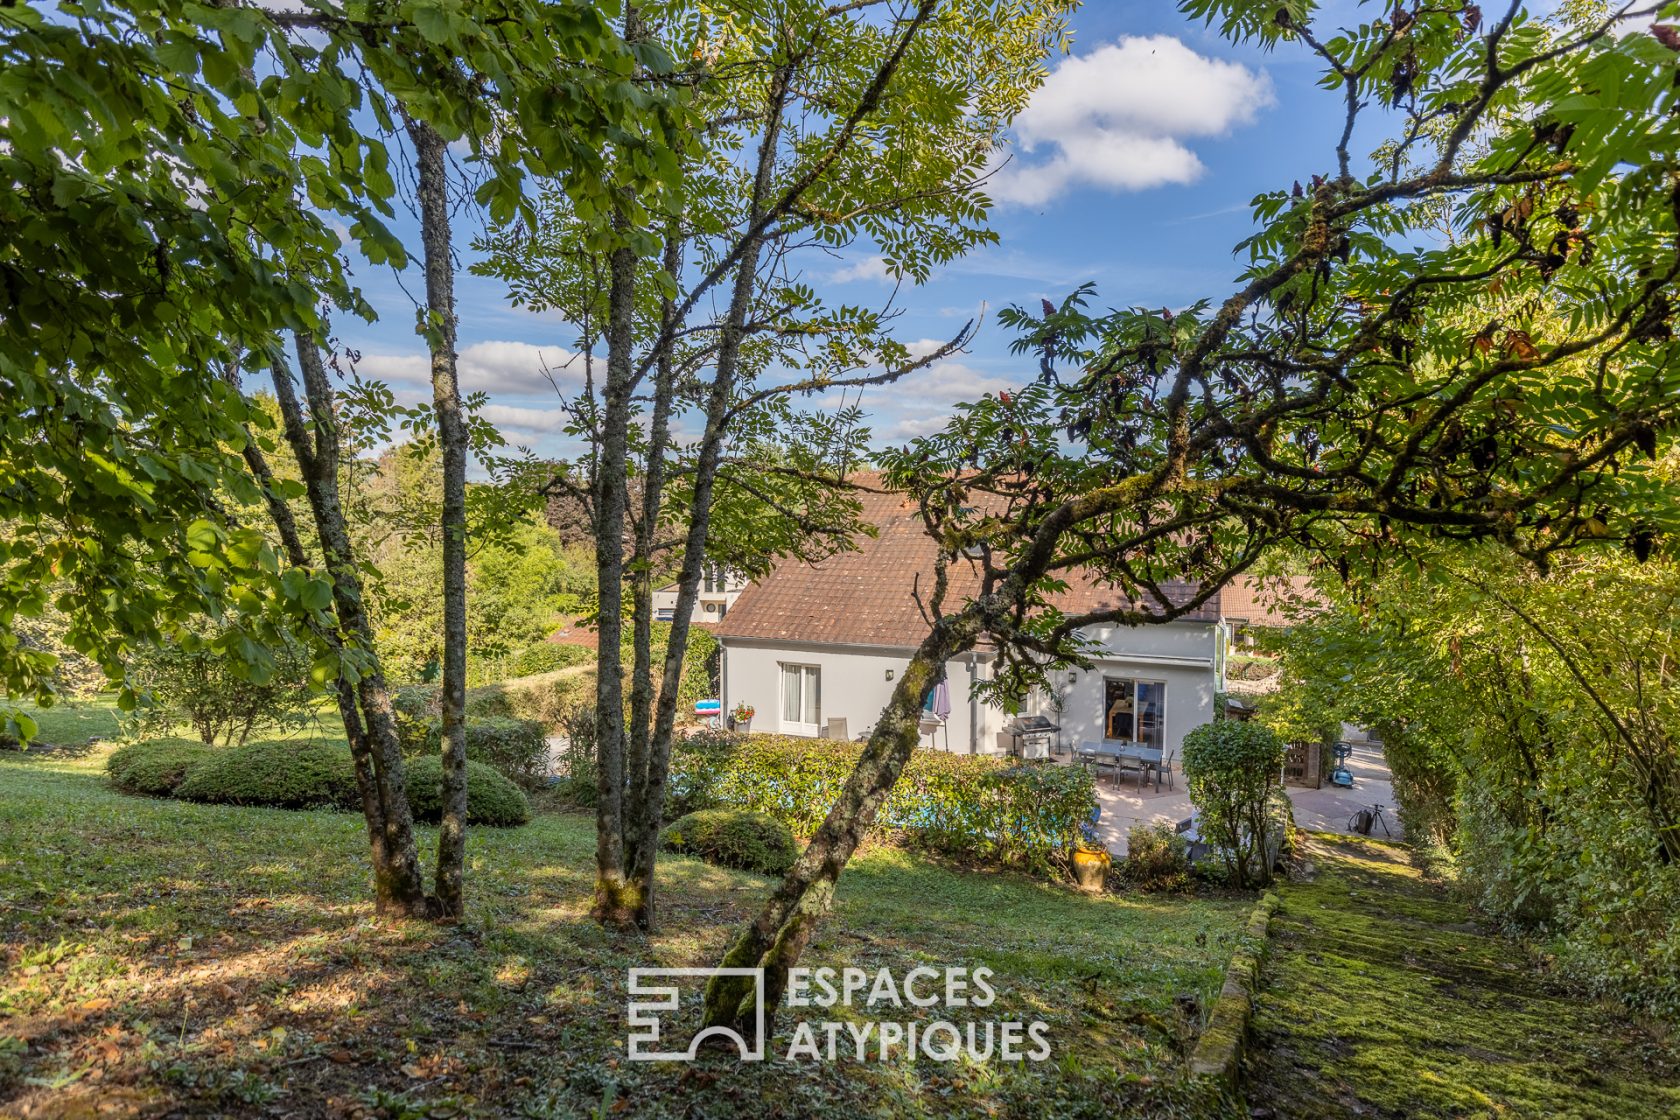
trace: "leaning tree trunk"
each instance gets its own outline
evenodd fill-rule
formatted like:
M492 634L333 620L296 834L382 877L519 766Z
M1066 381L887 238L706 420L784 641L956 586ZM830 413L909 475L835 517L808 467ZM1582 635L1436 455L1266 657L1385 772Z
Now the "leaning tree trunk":
M331 387L313 341L297 336L296 351L313 423L305 421L288 373L277 359L273 367L274 381L286 437L304 474L306 490L328 575L332 576L334 609L340 626L339 650L348 656L359 653L367 660L356 667L355 699L359 713L346 713L341 691L340 702L352 751L361 753L357 766L370 772L375 798L363 797L369 831L378 835L372 846L377 912L388 916L430 917L432 908L420 869L392 703L375 652L372 627L364 606L360 577L338 491L339 448Z
M796 964L817 923L829 907L838 878L872 824L919 742L923 698L935 684L946 662L972 647L979 634L978 614L972 609L940 619L918 648L901 677L858 762L828 814L803 853L755 919L742 929L719 964L724 967L762 967L765 1030L769 1031L791 967ZM730 1026L750 1040L756 1031L756 983L751 977L718 976L709 981L705 997L704 1026Z
M466 467L468 440L457 375L456 329L444 141L430 125L410 119L406 127L416 150L418 187L427 294L426 335L431 354L431 375L442 458L443 660L440 698L441 718L442 810L434 888L442 916L454 920L463 916L463 884L468 802L464 716L467 648L466 519Z
M375 867L384 866L388 858L384 848L383 815L377 783L352 685L341 675L334 682L334 695L349 746ZM271 467L248 427L242 453L253 478L257 482L289 563L300 569L310 568L309 558L291 508L279 493ZM336 632L322 630L316 635L342 657L343 647ZM230 373L229 382L237 389L237 378Z

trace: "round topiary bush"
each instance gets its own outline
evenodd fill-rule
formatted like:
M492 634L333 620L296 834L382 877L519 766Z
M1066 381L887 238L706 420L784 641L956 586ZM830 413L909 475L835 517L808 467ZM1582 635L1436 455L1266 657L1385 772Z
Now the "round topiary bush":
M215 750L189 769L173 793L179 798L201 802L296 809L325 807L352 808L361 802L348 749L337 745L277 742L259 742L240 747Z
M468 823L500 827L522 825L530 819L530 805L523 791L491 766L468 760L467 765L468 799ZM406 765L408 797L415 820L434 823L442 818L442 761L434 756L410 760Z
M799 853L793 834L785 824L765 814L735 809L712 809L693 812L676 820L664 829L661 835L662 846L669 850L694 855L715 864L773 875L782 875L792 866Z
M107 759L106 767L114 785L126 793L165 797L172 795L190 768L216 753L217 749L196 741L169 738L129 744L119 748Z

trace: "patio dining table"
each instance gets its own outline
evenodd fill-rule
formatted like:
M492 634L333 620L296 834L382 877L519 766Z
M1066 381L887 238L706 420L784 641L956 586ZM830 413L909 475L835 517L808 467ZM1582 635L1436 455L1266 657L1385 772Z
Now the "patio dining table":
M1074 753L1081 763L1110 763L1116 766L1116 781L1120 769L1132 768L1147 776L1150 772L1154 773L1157 792L1161 787L1163 750L1134 742L1088 742L1081 743Z

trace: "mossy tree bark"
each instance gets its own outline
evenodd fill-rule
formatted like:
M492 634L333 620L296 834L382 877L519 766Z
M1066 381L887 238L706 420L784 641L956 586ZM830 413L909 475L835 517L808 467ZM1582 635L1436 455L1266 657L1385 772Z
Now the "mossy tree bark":
M296 354L309 407L306 419L288 370L278 358L271 365L285 436L300 466L325 565L333 583L333 606L339 622L338 648L360 659L355 668L355 712L347 712L341 690L340 708L363 788L363 803L372 842L376 908L382 916L431 917L434 904L426 892L418 857L394 713L388 689L376 656L371 623L365 610L359 570L338 489L339 442L331 386L314 342L299 335L296 340Z
M429 124L408 119L407 130L416 152L418 190L427 296L425 333L430 351L434 412L438 428L443 474L441 521L443 573L443 658L440 697L441 719L442 807L434 891L443 917L456 920L462 915L467 809L467 780L464 720L467 632L466 569L466 469L468 438L458 379L456 345L457 330L444 140Z
M628 500L627 471L629 429L634 381L632 361L636 286L634 250L627 243L610 254L607 336L608 351L600 436L593 480L598 599L597 620L598 646L596 712L597 782L597 836L594 917L605 925L624 927L631 925L637 904L624 870L625 719L621 656L623 626L624 532ZM617 222L621 233L627 232L622 219Z

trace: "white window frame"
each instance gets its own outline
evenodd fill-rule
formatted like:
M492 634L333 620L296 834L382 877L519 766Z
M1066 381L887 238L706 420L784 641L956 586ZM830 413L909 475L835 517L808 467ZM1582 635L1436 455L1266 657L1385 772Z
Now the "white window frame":
M822 719L821 667L817 665L785 662L779 664L777 693L780 719L780 729L783 733L811 737L819 736ZM800 674L799 699L794 712L787 711L788 675L791 671ZM807 689L814 687L815 704L807 703ZM815 722L807 722L802 718L808 714L814 714Z

